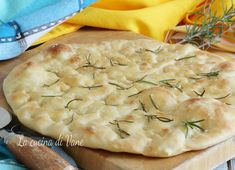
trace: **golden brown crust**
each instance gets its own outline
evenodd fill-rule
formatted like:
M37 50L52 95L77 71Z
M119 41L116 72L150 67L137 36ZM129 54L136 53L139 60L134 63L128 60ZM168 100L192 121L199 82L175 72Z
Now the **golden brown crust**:
M67 52L71 52L71 50L67 45L61 44L54 44L56 45L52 45L50 48L49 46L48 53L49 54L54 58L55 56L55 58L62 53Z
M235 134L234 124L235 120L235 61L226 57L217 56L201 51L190 45L169 45L150 40L117 40L95 44L62 44L56 45L43 52L38 54L14 69L4 81L4 91L8 102L21 122L25 125L45 135L56 137L72 135L74 140L82 140L85 147L99 148L117 152L127 152L141 154L148 156L165 157L176 155L186 151L206 148L229 138Z

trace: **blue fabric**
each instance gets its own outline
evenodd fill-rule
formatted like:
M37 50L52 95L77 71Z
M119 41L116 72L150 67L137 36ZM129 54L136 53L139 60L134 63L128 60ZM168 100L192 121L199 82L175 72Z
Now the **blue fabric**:
M3 139L0 138L0 169L3 170L26 170L26 168L21 164L17 162L15 157L9 150L6 146L6 144L5 144Z
M15 57L25 51L36 39L50 31L52 28L66 20L97 0L0 0L0 49L0 60L4 60L9 59Z
M31 13L40 9L49 6L47 5L52 5L61 0L1 0L0 3L0 8L1 14L0 12L0 17L3 22L7 22L14 19L19 18L23 16L30 15Z

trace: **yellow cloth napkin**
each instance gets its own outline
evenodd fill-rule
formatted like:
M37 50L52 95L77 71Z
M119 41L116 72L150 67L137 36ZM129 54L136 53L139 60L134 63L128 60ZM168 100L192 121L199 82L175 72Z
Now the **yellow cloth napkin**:
M89 26L112 29L119 30L128 30L146 35L161 41L163 41L165 35L168 30L176 26L185 16L187 12L195 8L197 4L204 1L202 0L101 0L87 8L82 12L76 15L64 23L60 25L44 36L39 39L35 44L38 44L46 41L61 35L76 31L83 26Z

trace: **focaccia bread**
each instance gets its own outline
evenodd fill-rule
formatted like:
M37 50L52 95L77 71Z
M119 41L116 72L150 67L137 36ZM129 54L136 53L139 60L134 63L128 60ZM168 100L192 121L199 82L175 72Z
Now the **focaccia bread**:
M62 44L54 45L13 69L4 81L4 92L7 100L15 114L24 125L42 134L56 138L67 139L66 137L71 135L74 140L83 141L84 146L92 148L98 148L116 152L125 152L141 154L156 157L166 157L176 155L188 151L206 148L232 137L235 133L235 59L214 55L200 50L190 45L171 45L157 42L153 40L140 39L138 40L118 40L93 44Z

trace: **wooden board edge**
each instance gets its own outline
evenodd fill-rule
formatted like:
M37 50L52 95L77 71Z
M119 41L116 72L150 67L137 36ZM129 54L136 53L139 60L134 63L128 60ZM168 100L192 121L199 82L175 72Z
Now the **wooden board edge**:
M181 163L181 164L174 168L173 170L184 170L182 169L189 170L208 170L216 168L216 167L225 162L235 157L235 137L233 137L224 142L223 142L205 150L205 151L191 159ZM218 156L213 156L216 155Z

